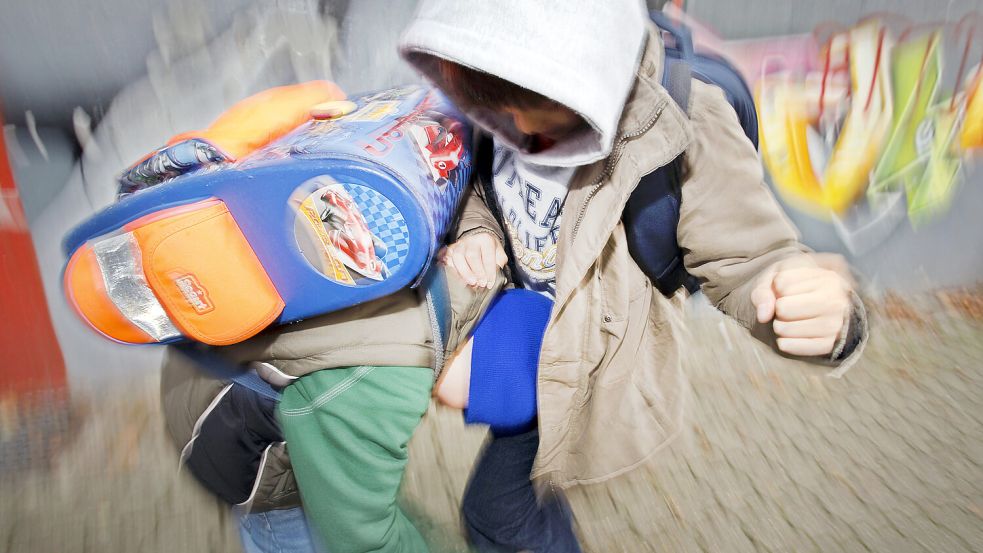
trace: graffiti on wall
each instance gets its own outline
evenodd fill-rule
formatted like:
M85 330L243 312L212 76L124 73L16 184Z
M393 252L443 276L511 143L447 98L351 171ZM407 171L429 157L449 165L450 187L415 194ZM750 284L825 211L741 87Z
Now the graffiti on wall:
M974 13L957 22L920 25L890 14L871 15L848 27L832 24L819 25L809 34L725 42L678 10L676 14L693 28L698 47L724 56L739 68L754 91L760 130L761 155L774 188L789 207L816 219L831 223L847 246L867 242L865 249L890 234L906 218L915 229L946 213L964 177L964 166L983 151L983 16Z
M818 217L849 217L852 208L866 207L873 212L885 209L904 198L908 217L916 225L946 210L959 179L961 165L970 152L983 146L983 101L981 64L968 65L975 32L975 22L967 20L958 25L909 27L897 32L885 19L875 17L833 34L821 44L819 70L805 72L792 66L770 70L766 59L755 91L762 131L762 157L780 193L793 205ZM943 68L954 61L957 68L953 76L945 75ZM949 54L945 45L964 46Z

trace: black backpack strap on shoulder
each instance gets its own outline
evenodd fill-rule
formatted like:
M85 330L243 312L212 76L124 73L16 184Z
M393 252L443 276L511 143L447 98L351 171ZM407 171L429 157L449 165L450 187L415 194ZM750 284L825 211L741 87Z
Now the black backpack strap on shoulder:
M672 98L681 109L689 116L689 103L692 85L692 72L690 64L684 60L673 58L666 56L665 74L663 80L663 85Z
M476 147L475 168L476 188L497 220L500 220L499 211L497 204L490 201L494 198L491 186L493 175L494 149L494 144L492 138L488 135L481 132L478 138Z
M685 271L682 252L678 244L676 232L680 213L680 195L676 169L679 159L643 177L627 202L623 216L628 246L633 259L663 295L671 295L682 286L689 288L690 275Z
M496 199L493 182L494 142L491 136L482 132L478 137L475 164L476 189L502 230L504 241L503 247L508 259L506 267L510 274L505 275L509 281L518 274L515 264L515 258L508 230Z

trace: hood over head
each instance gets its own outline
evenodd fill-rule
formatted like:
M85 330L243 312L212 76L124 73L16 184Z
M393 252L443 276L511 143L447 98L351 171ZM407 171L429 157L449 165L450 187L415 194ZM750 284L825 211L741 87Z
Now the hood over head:
M549 166L580 166L602 159L610 153L623 107L635 80L635 74L647 34L647 12L641 0L422 0L414 18L404 33L400 45L401 54L439 88L444 83L433 56L494 75L560 103L582 116L590 127L543 151L531 153L522 149L523 137L508 114L488 109L466 108L468 115L529 162Z

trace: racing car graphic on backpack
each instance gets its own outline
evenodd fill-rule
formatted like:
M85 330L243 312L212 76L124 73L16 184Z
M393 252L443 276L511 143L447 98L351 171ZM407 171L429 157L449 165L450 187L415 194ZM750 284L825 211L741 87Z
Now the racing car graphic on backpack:
M358 273L372 280L381 281L388 277L388 270L382 259L387 251L385 243L370 231L359 207L349 193L339 184L326 187L320 198L322 204L320 216L330 241L343 264Z
M435 121L425 121L410 128L410 135L417 146L429 171L437 186L443 188L447 183L455 180L452 173L460 164L464 149L463 143L459 135L460 124L454 123L448 128Z

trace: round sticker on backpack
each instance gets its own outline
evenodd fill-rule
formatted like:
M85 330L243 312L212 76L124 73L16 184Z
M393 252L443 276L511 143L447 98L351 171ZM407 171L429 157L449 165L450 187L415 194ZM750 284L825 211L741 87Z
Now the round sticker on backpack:
M298 212L295 221L295 235L300 252L317 270L336 283L349 286L366 286L386 280L404 261L408 250L407 228L404 217L390 200L373 189L355 183L340 183L323 174L305 182L291 198L290 204Z

